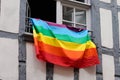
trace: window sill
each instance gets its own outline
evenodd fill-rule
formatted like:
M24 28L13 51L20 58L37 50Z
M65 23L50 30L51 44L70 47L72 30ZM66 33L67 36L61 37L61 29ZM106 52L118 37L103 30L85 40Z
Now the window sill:
M25 32L22 36L24 41L30 42L34 42L33 38L33 34L31 33Z

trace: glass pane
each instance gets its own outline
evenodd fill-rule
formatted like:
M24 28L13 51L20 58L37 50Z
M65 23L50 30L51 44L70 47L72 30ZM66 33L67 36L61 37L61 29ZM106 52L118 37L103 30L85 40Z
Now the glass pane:
M63 24L68 25L72 27L73 27L73 24L72 23L64 22L63 23Z
M86 11L82 10L80 10L76 9L75 14L75 22L78 23L86 24Z
M81 28L86 28L86 26L82 25L76 24L76 27Z
M84 0L75 0L77 1L84 2Z
M73 21L73 8L63 6L63 18L64 20Z

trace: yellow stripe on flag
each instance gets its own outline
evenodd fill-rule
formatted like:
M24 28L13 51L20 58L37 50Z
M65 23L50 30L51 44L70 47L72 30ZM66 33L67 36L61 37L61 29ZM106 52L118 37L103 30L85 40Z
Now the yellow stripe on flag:
M96 48L96 47L91 41L87 41L87 43L81 44L74 43L65 41L59 40L58 39L47 36L44 35L40 33L38 34L37 35L35 31L34 34L34 39L39 40L37 41L42 41L43 43L51 45L57 47L61 47L68 50L80 51L84 51L85 49ZM87 48L86 46L87 44Z

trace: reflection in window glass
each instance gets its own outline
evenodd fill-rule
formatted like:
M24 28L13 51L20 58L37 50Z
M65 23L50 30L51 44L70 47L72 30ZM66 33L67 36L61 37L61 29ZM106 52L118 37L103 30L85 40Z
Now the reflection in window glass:
M72 27L75 26L71 23L67 22L63 22L63 24L68 25Z
M76 24L75 28L76 27L81 28L86 28L86 25L82 25Z
M68 7L64 7L63 5L63 18L64 20L73 21L73 15L72 17L73 13L73 8Z
M80 10L76 9L75 14L75 22L78 23L86 24L86 12L84 10Z

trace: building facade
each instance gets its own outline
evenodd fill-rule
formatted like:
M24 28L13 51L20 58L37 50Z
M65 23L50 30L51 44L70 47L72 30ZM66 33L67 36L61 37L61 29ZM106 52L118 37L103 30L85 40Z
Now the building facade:
M67 80L120 80L120 26L120 0L50 0L44 0L47 1L52 5L48 5L47 2L42 1L41 4L37 2L31 2L34 0L0 0L0 80L62 80L60 79ZM90 30L90 33L97 47L98 52L100 61L99 65L86 68L82 69L68 68L66 68L43 62L44 61L39 61L36 59L33 41L30 25L28 21L29 17L41 18L58 23L62 23L67 24L72 26L85 27ZM43 11L48 10L51 12L51 15L47 13L48 14L36 12L36 10L35 9ZM50 7L48 8L40 5L42 4L48 6ZM35 4L39 6L34 8L32 7L36 5ZM72 11L72 13L70 12L67 13L67 11ZM77 15L79 14L83 15L81 16ZM52 14L53 11L53 16ZM44 16L46 17L41 17Z

